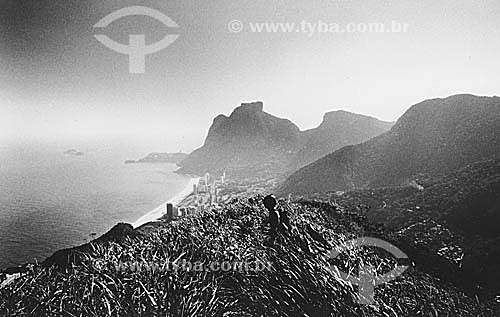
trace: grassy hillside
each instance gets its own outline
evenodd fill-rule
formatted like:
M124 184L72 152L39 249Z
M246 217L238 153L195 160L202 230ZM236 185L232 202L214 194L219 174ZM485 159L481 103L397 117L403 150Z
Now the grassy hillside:
M362 248L347 252L332 263L324 256L332 246L348 239L360 236L380 237L396 244L405 252L405 247L389 236L379 227L368 224L364 218L333 205L303 201L288 205L280 201L281 208L289 209L293 229L291 235L279 237L274 244L267 241L267 213L261 204L254 204L240 201L224 207L186 218L176 222L145 225L126 238L102 240L80 254L74 253L73 264L66 268L34 266L24 276L0 291L0 315L29 315L103 316L132 315L206 316L386 316L444 316L496 315L498 308L490 304L482 304L415 267L411 267L398 279L376 288L376 305L364 306L356 303L357 290L340 279L327 268L331 263L344 270L357 267L360 261L372 263L384 271L396 265L394 259L375 248ZM180 265L184 260L206 264L225 261L240 261L270 263L270 269L254 271L238 270L223 271L167 270L159 269L164 263L173 262ZM130 262L160 265L154 270L122 270L117 264Z

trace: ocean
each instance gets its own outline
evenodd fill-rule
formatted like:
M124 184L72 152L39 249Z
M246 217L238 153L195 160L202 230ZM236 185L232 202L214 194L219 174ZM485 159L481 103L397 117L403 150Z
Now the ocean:
M174 164L124 164L124 160L141 158L147 154L139 149L134 149L126 145L97 145L87 144L76 150L84 152L82 156L64 155L64 151L71 149L67 145L53 144L24 144L0 145L0 268L19 265L27 262L42 261L57 250L83 244L104 233L118 222L133 223L152 210L184 190L190 179L172 172L177 168Z

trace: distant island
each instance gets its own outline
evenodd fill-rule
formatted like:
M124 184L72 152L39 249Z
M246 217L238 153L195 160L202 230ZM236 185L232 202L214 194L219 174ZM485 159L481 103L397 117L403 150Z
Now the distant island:
M64 152L65 155L78 156L82 156L85 154L82 152L78 151L74 149L69 149Z
M137 160L127 160L126 159L125 164L139 163L171 163L176 164L180 162L185 159L188 155L188 154L180 152L176 153L161 153L155 152L149 154L145 157L141 159Z

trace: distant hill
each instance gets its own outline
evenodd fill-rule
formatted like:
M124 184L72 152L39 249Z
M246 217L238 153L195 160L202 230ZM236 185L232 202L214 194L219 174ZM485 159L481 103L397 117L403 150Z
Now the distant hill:
M304 131L300 131L298 127L289 120L278 118L263 111L263 102L254 102L242 104L233 111L230 116L220 115L215 118L203 146L192 153L181 163L179 173L187 173L202 174L206 172L217 173L224 171L236 177L254 177L259 178L274 177L296 169L308 163L345 145L359 143L388 130L392 124L366 116L350 113L346 111L335 111L325 114L323 121L317 128Z
M409 183L418 173L433 176L441 175L474 162L499 156L500 150L500 97L479 97L471 95L456 95L443 99L433 99L422 102L411 107L396 123L389 131L362 144L345 147L304 167L290 176L280 187L279 191L282 195L288 193L303 194L328 191L393 186Z
M179 164L181 166L180 173L190 173L201 174L207 172L221 172L225 170L231 173L248 174L256 173L259 169L271 172L282 170L294 155L299 143L299 128L289 120L276 117L263 111L263 102L254 102L252 103L244 103L233 111L230 116L220 115L215 118L206 138L204 145L190 154L186 159Z
M301 132L302 145L292 162L291 169L296 170L312 162L345 146L361 143L368 140L389 130L394 123L381 121L375 118L340 110L328 112L324 115L322 123L316 128Z
M185 153L180 152L176 153L160 153L154 152L149 154L145 157L138 160L126 160L125 162L126 164L137 163L169 163L176 164L180 162L185 159L188 155Z
M83 152L75 150L76 149L70 149L63 152L64 155L73 156L83 156L84 154Z

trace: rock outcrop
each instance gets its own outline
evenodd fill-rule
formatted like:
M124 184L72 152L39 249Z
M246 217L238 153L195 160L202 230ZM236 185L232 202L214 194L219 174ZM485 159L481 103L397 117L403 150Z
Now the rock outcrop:
M263 111L263 102L253 102L242 104L233 111L230 116L218 115L210 128L203 146L190 154L188 158L180 163L181 169L177 172L200 174L207 172L218 173L224 171L240 175L249 175L264 169L268 174L273 174L287 166L297 151L300 135L299 128L289 120L276 117Z

